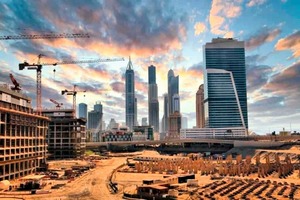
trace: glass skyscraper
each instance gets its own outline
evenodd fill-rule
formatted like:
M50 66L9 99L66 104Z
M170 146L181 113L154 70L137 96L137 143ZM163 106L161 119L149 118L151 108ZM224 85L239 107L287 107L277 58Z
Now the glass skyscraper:
M87 104L83 103L80 103L79 106L79 118L86 118L87 120Z
M148 67L148 113L149 125L152 126L153 126L155 132L159 132L159 107L158 94L156 80L156 67L152 65Z
M132 63L130 57L129 59L129 63L128 63L125 75L125 90L126 114L126 126L128 126L132 131L133 125L134 127L136 120L136 116L134 115L138 112L135 111L136 106L135 94L134 77L134 73Z
M213 39L211 43L207 43L204 47L204 62L206 70L205 73L205 92L204 96L205 118L205 126L211 128L238 127L244 127L248 129L247 95L246 80L245 57L245 53L244 42L230 38L226 39L220 38Z

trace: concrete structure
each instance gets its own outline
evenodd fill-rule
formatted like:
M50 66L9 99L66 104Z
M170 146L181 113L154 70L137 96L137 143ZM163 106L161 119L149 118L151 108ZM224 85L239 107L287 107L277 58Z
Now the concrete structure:
M173 112L175 113L170 114L169 119L169 129L167 137L169 139L176 139L180 138L181 121L181 114L177 111Z
M78 111L79 110L78 118L86 118L87 120L87 104L83 103L80 103L78 107L79 107Z
M86 120L83 118L74 118L73 113L73 109L62 109L58 110L54 109L44 110L43 109L42 114L45 115L51 119L47 135L48 147L49 159L57 159L74 158L78 157L83 156L85 151L86 145Z
M5 180L13 180L36 172L38 168L42 168L46 167L46 160L47 146L45 138L48 130L49 118L39 115L34 114L31 105L31 99L23 94L12 90L6 85L0 87L0 181Z
M149 125L154 127L154 131L157 132L159 132L159 109L158 94L156 80L156 70L155 66L152 65L148 67L148 113Z
M89 112L88 113L88 129L91 129L102 130L102 124L103 112L103 108L101 102L96 102L95 106L94 104L94 110Z
M211 43L207 43L204 47L204 59L205 71L204 84L205 98L204 102L205 116L205 127L212 128L234 127L238 127L242 126L248 129L247 95L246 80L245 57L245 51L244 42L235 40L231 38L224 39L222 38L216 38L218 39L213 39ZM228 109L232 104L236 104L232 108ZM242 115L242 119L237 116Z
M135 117L136 113L135 109L136 107L135 92L135 88L134 73L132 63L130 57L129 60L126 71L125 76L125 100L126 106L125 104L126 114L126 126L127 126L132 130L137 118Z
M196 127L199 128L204 128L205 126L205 122L204 105L204 86L205 85L201 84L196 94Z
M245 131L246 133L246 129L242 127L238 128L234 127L235 128L229 127L231 128L201 128L185 129L181 129L180 132L180 139L189 139L208 138L217 138L236 137L244 137L246 136Z

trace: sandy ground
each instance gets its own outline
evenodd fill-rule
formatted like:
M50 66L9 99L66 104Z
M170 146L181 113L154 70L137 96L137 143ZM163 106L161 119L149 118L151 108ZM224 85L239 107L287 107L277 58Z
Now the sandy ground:
M67 184L66 186L60 189L56 190L52 190L50 194L23 195L18 195L20 197L22 197L27 200L78 200L115 200L122 199L122 194L121 190L118 194L111 194L109 190L108 190L106 186L106 182L107 178L114 169L126 162L126 157L120 157L118 158L113 158L106 160L102 160L98 162L96 167L90 171L84 174L79 178L72 182ZM7 195L0 195L3 196L9 196ZM16 197L17 195L11 195Z

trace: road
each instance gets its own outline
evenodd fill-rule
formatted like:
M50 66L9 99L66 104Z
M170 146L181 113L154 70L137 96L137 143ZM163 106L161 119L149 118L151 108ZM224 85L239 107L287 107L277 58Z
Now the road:
M23 196L23 198L33 200L93 200L115 200L122 199L122 191L117 194L111 194L109 190L107 189L106 184L107 177L111 174L114 169L126 162L126 157L118 157L116 158L112 158L107 160L103 160L99 161L95 169L88 172L81 177L71 183L69 183L64 187L58 190L54 190L49 194L44 194Z

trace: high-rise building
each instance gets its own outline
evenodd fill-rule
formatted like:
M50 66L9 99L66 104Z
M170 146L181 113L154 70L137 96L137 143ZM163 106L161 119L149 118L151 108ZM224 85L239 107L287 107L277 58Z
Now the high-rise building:
M204 60L206 69L204 78L205 82L204 96L205 126L209 128L238 127L248 128L247 97L246 79L245 60L245 53L244 42L230 38L226 39L220 38L213 39L211 43L207 43L204 47Z
M205 127L205 123L204 106L204 86L205 85L201 84L196 94L196 127L199 128L203 128Z
M134 77L134 73L132 63L130 58L129 56L129 61L127 67L125 75L125 90L126 114L126 126L128 126L131 131L136 121L136 118L135 113L136 115L135 106L136 108L135 99L135 89L134 82L135 84Z
M174 72L171 68L168 73L168 104L169 109L168 112L168 116L173 113L174 113L174 108L173 104L174 104L173 100L173 96L176 94L179 95L179 76L174 77Z
M188 118L186 117L182 117L181 122L181 129L187 129L188 127Z
M102 130L102 125L103 111L102 113L103 108L101 102L96 102L96 104L94 106L94 110L89 112L88 113L88 129L93 129Z
M142 126L147 126L148 125L147 120L147 118L145 117L143 118L142 119L142 124L141 122Z
M176 112L180 112L180 98L178 94L174 94L172 99L173 105L173 110L172 108L173 112L178 111Z
M137 117L138 117L137 112L138 108L137 110L137 98L135 98L134 101L134 126L138 126L138 122Z
M78 111L79 109L79 113L78 117L81 118L86 118L87 120L87 104L83 103L81 103L80 102L79 107Z
M176 139L180 138L181 121L181 114L177 111L173 112L175 113L170 114L169 119L169 129L167 137L169 139Z
M168 94L164 94L164 115L162 119L162 132L165 133L168 131L168 119L169 111L168 113L169 108L168 103Z
M148 113L149 125L154 127L154 132L159 132L159 109L158 94L156 80L156 70L155 66L152 65L148 67Z

